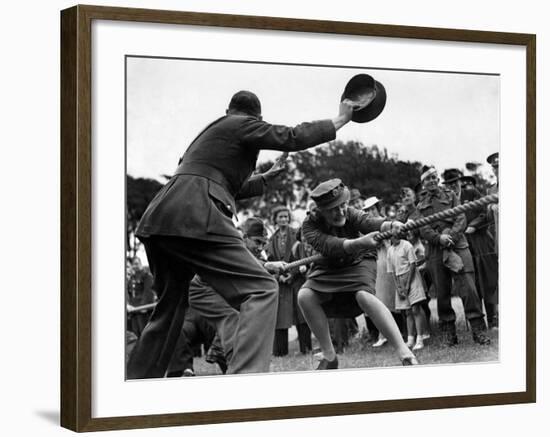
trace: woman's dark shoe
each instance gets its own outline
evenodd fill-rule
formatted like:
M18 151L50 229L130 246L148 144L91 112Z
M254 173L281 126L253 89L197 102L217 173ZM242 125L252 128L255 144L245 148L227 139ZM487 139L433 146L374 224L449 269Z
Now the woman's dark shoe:
M419 363L415 356L409 356L411 357L406 357L402 359L402 365L404 366L419 365Z
M325 358L322 358L316 370L323 370L338 369L338 360L335 356L334 360L330 361Z

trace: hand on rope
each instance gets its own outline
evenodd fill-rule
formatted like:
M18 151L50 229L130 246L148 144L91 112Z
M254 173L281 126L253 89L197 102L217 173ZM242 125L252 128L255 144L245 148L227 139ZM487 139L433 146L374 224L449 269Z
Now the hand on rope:
M431 215L407 222L406 224L397 225L395 230L378 233L374 238L379 241L391 238L395 231L401 234L411 230L420 228L436 221L455 216L477 208L491 204L498 203L498 194L491 194L481 198ZM287 270L325 259L324 255L314 255L288 264L284 267Z

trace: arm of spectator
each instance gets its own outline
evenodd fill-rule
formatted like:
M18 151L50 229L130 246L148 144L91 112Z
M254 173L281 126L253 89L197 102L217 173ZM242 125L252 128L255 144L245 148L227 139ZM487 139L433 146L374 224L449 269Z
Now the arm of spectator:
M429 242L434 245L436 245L440 244L440 238L441 234L433 229L430 225L426 225L426 226L420 228L420 234L423 239Z
M467 226L467 222L466 215L463 213L456 215L455 217L453 225L449 233L449 235L455 244L461 237L465 230ZM452 202L451 207L456 207L461 203L454 193L452 193Z
M264 179L261 174L250 176L250 178L241 186L241 188L235 197L236 200L248 198L252 197L261 196L264 192L265 187L266 183Z
M416 264L417 263L413 262L409 264L409 269L407 281L406 286L406 291L407 295L409 294L412 283L412 282L414 278L416 268Z

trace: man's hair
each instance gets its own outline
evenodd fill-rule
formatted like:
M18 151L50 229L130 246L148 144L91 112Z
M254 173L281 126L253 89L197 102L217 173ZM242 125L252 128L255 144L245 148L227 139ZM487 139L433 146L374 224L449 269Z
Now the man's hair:
M229 104L228 111L234 111L241 112L252 116L257 117L261 116L261 105L259 100L257 96L253 93L249 91L240 91L234 94Z

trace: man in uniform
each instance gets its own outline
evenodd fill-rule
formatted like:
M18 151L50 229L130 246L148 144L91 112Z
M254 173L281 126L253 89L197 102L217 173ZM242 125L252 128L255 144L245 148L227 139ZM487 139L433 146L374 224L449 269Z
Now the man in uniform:
M492 226L490 228L494 241L495 251L498 255L498 230L499 214L498 203L488 205L488 214L489 218L492 222ZM499 153L497 152L492 154L487 157L487 161L491 166L494 174L496 178L496 182L489 187L486 194L498 194L499 192L498 177L499 179Z
M494 250L494 245L491 237L487 231L490 222L487 216L486 207L480 207L465 212L466 222L466 228L464 232L475 267L475 282L477 291L484 304L489 328L498 327L498 258ZM449 169L444 171L443 176L445 186L453 191L462 204L477 200L482 196L475 187L475 179L470 176L462 176L462 172L456 169ZM462 186L467 183L466 189Z
M235 340L235 336L239 319L239 312L227 303L225 299L197 274L189 285L189 297L190 315L194 319L196 328L190 329L192 337L194 332L200 333L212 344L206 355L206 361L218 363L223 373L226 373L226 363L231 361ZM262 252L267 243L267 233L263 221L257 217L251 217L246 220L242 226L243 240L246 247L263 266L269 272L277 273L280 262L265 262L261 260ZM189 357L189 353L185 354L185 339L179 338L183 357ZM185 326L191 324L193 327L193 320L189 322L186 317L182 337L186 335ZM187 359L178 359L178 363L190 361ZM174 367L174 354L170 368ZM211 334L213 330L215 335Z
M142 217L136 233L144 245L159 297L159 301L129 359L127 373L128 379L164 377L180 333L188 298L189 284L196 272L231 305L240 312L236 331L233 356L228 365L228 373L268 372L277 308L277 283L247 249L232 220L235 210L235 199L262 194L266 180L262 177L249 178L255 168L259 152L263 149L278 150L286 152L303 150L334 139L338 130L350 121L355 105L347 99L340 103L338 115L332 119L300 124L294 128L266 123L262 120L260 100L250 91L240 91L233 96L225 115L207 126L192 143L184 154L174 175L153 199Z
M493 249L498 261L499 243L499 207L498 203L494 203L487 206L487 218L489 221L488 234L492 237ZM499 194L499 185L498 181L499 177L499 153L497 152L487 156L487 161L491 166L496 179L496 182L487 189L487 194ZM489 321L491 329L498 329L499 322L498 321L498 305L495 305L495 317ZM498 302L498 277L497 280L497 285L495 293Z
M455 324L456 316L451 304L451 292L453 278L457 283L466 317L470 324L474 341L479 344L485 345L490 343L490 339L484 334L486 327L481 302L475 287L473 262L464 233L466 226L466 218L464 214L460 214L454 217L437 221L421 228L420 233L422 238L428 242L429 249L427 259L427 265L436 288L438 313L440 326L445 335L446 345L451 346L458 344ZM459 200L452 191L439 186L440 181L435 168L430 168L421 175L421 180L427 192L426 196L417 205L418 216L428 216L460 205Z

